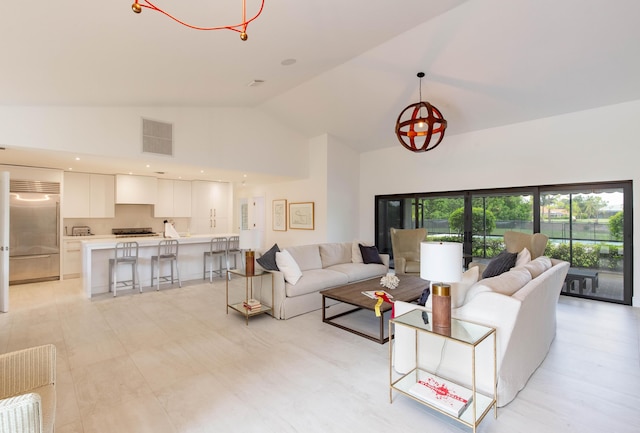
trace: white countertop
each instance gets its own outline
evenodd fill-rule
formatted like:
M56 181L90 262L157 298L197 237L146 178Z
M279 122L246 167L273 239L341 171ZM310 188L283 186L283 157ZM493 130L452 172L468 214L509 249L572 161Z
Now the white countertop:
M130 237L122 238L115 238L115 236L111 236L107 238L92 236L74 236L73 238L81 238L83 247L90 250L105 249L115 248L116 243L120 242L133 241L138 242L139 247L156 247L161 240L169 239L162 236ZM223 237L238 236L234 233L229 233L227 234L201 234L181 237L177 239L180 244L186 244L207 243L214 237Z

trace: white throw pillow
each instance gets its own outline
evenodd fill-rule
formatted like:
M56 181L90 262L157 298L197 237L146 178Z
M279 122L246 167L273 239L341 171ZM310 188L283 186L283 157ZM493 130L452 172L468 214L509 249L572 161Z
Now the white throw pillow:
M518 253L516 261L515 267L518 267L523 266L531 261L531 255L529 250L525 247L523 250Z
M285 250L276 253L276 263L279 269L284 275L285 280L290 284L295 285L302 276L302 272L300 268L294 259L291 255L287 250Z
M461 281L451 284L451 308L457 308L463 305L466 297L467 291L478 281L479 275L479 267L473 267L468 270L462 275Z

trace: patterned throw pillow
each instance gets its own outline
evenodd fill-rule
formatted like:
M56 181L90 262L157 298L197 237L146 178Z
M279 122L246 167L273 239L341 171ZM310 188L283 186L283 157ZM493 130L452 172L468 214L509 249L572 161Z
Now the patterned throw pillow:
M518 253L509 253L508 251L504 250L496 257L491 261L485 270L482 275L483 278L488 278L492 277L497 276L509 270L514 267L516 262Z

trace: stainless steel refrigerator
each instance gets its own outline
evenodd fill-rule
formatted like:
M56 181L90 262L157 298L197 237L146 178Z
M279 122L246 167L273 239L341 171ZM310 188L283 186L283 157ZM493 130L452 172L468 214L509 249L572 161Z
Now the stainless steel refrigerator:
M17 180L11 179L10 183L9 254L9 284L16 284L59 279L60 273L60 184L52 182Z

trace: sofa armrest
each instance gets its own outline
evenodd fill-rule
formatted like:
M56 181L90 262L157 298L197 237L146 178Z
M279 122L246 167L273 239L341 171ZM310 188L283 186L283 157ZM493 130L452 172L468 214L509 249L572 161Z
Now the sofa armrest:
M469 269L471 269L473 267L478 267L479 269L479 279L483 278L482 277L482 275L486 268L488 264L487 263L475 262L473 261L469 263L468 268Z
M30 391L37 388L49 385L54 385L56 380L56 347L52 344L39 346L7 353L0 355L0 398L12 396Z
M42 418L42 408L40 395L36 393L29 393L0 400L0 418L2 421L2 432L13 433L40 433L43 431Z
M380 257L387 270L389 270L390 259L390 255L388 254L379 254Z

